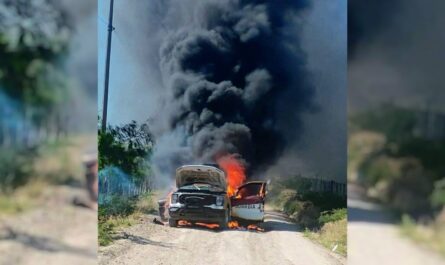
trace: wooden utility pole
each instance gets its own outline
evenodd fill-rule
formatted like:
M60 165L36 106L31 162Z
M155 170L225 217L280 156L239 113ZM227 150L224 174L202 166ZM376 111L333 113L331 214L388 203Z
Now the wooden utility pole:
M114 29L113 24L112 26L113 20L113 10L114 0L110 0L110 9L109 13L108 30L107 51L106 57L105 74L105 79L103 104L102 125L101 129L103 133L104 132L106 131L107 121L107 116L108 98L109 78L110 56L111 48L112 32Z

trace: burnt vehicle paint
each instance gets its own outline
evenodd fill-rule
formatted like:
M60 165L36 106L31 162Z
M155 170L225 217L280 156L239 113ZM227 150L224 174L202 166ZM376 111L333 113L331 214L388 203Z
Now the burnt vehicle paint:
M264 210L267 182L261 181L253 181L244 184L240 186L234 196L231 197L231 216L235 219L245 220L259 222L264 222Z
M224 228L230 220L230 200L226 193L226 185L225 173L216 167L203 165L191 165L178 168L176 175L176 182L178 190L171 195L169 209L169 225L175 227L180 219L191 222L199 222L218 223L220 228Z

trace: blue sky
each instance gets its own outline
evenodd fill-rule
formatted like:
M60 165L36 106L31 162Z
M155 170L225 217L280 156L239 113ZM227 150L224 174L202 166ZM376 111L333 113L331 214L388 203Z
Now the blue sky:
M147 102L151 99L147 89L143 87L149 83L146 78L147 70L139 66L136 59L139 55L134 48L135 43L131 38L131 32L127 30L123 22L127 15L127 11L126 6L128 2L124 0L115 0L114 5L114 20L113 24L116 30L113 31L111 51L109 90L108 113L108 122L115 125L125 123L134 119L138 121L145 121L148 117L149 108L147 108ZM98 93L98 109L101 116L102 110L106 51L107 37L107 28L110 0L99 0L98 3ZM138 18L134 16L134 26L139 23Z

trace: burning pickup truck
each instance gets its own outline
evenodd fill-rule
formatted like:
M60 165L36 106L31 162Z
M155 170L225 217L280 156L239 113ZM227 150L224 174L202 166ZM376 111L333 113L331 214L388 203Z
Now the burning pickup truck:
M214 223L218 224L220 228L225 228L232 218L250 222L262 222L264 219L264 206L266 191L266 182L261 181L257 181L245 183L239 187L232 196L229 197L226 173L217 167L205 165L188 165L180 167L176 171L176 181L177 191L171 194L167 204L169 219L169 226L176 227L179 221L186 221L192 223Z

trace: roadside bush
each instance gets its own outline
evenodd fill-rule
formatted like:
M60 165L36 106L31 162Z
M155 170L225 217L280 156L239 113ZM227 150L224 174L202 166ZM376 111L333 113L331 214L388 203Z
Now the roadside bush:
M113 241L113 237L114 231L113 232L114 226L112 223L104 221L101 221L99 218L98 229L98 239L99 245L104 246L108 245Z
M335 209L331 211L326 211L322 212L320 216L318 221L321 226L322 226L327 223L331 222L335 222L347 218L347 208L343 208L339 209Z
M272 198L273 202L278 208L283 209L287 202L296 198L297 194L297 192L293 190L289 189L285 189L281 191L274 197ZM273 195L268 195L271 196Z
M334 222L329 222L323 225L320 230L314 231L307 229L305 230L304 235L309 238L318 242L330 250L338 253L346 257L347 249L347 218L342 219Z
M303 227L314 228L318 226L318 219L320 216L320 211L318 207L314 206L314 205L311 201L306 201L302 203L302 209L297 212L296 216L296 220L299 224L303 226Z
M429 196L433 189L433 184L427 173L423 168L419 160L412 158L397 158L398 175L393 179L389 179L388 184L388 194L383 198L387 198L386 202L399 212L413 214L425 213L431 210Z
M38 156L35 160L34 165L34 169L36 177L47 182L55 184L63 184L78 183L84 181L84 168L82 164L82 155L84 151L84 147L87 143L87 141L92 141L91 136L85 137L76 136L62 140L60 140L53 142L49 142L41 145L38 151Z
M0 153L0 192L8 192L20 186L25 184L30 181L33 176L33 162L35 158L35 154L34 150L2 150Z
M445 174L445 163L443 163L443 157L445 157L445 140L433 140L425 139L413 138L400 143L396 153L394 154L400 157L415 157L420 160L421 164L432 173L431 176L434 180L442 179Z
M295 214L299 212L303 209L302 204L303 203L297 200L288 200L285 204L283 208L284 212L290 216L293 217L294 215Z
M362 166L363 162L370 157L372 157L382 152L384 149L386 143L386 139L384 135L380 133L367 131L359 131L361 132L356 132L349 135L348 140L348 180L354 182L361 182L364 180L360 178L358 168Z
M275 206L279 209L283 211L302 226L305 227L315 228L320 226L319 220L321 211L326 212L325 216L322 218L330 218L327 216L333 213L329 212L335 209L346 209L346 198L335 194L326 192L324 193L310 191L310 182L305 179L299 179L295 180L287 179L278 183L274 188L276 189L281 188L281 192L277 192L275 196L272 200ZM338 220L337 215L342 215L346 216L346 210L340 211L335 210L333 219ZM287 187L284 190L283 187Z
M410 157L390 157L386 155L380 155L380 156L369 158L361 168L363 174L366 178L369 186L368 193L369 196L375 198L388 205L398 212L405 213L416 214L429 211L431 208L428 199L433 188L433 184L429 175L423 167L421 163L418 159Z
M365 159L361 165L358 169L362 177L363 175L363 180L366 185L372 186L376 185L379 181L398 178L396 177L400 175L399 170L399 164L397 160L393 158L391 158L386 155L379 154L377 155L371 156Z
M16 149L12 148L0 150L0 192L6 193L11 192L25 185L36 182L43 182L49 184L62 184L81 183L84 179L84 168L82 165L82 156L86 143L91 140L91 136L71 136L62 140L40 143L40 145L29 148L22 147Z
M98 211L98 219L99 245L104 246L109 245L114 240L116 232L119 228L126 227L136 224L140 218L140 214L155 213L157 210L157 206L152 193L148 192L138 196L128 197L113 195L108 196L104 202L105 203L100 204Z
M147 159L151 155L154 144L153 136L150 131L147 124L139 124L135 121L132 122L123 126L109 126L105 132L99 131L98 136L99 166L99 170L102 170L108 167L117 167L130 177L130 180L135 183L143 182L147 177L151 175L151 166Z
M150 192L148 192L141 195L139 195L137 202L135 206L136 207L135 211L142 213L151 214L157 213L158 211L158 205L154 198L153 194Z
M291 178L276 182L271 190L271 200L275 207L283 211L287 214L297 223L303 228L305 228L305 235L311 239L318 242L331 250L335 248L335 252L346 255L346 233L347 227L346 218L347 214L346 205L347 205L346 198L332 193L323 193L310 191L311 187L311 182L304 178L294 179Z
M128 197L114 196L110 196L107 201L107 202L100 205L99 210L99 217L114 216L127 216L134 212L136 208L137 198L138 197Z
M445 205L445 179L441 179L443 180L436 181L434 185L434 189L431 196L431 202L434 207L439 208L443 208Z
M346 197L344 197L331 193L326 192L322 193L318 192L307 192L301 196L301 200L306 201L310 201L322 211L326 211L334 209L342 208L346 207L347 203L347 201Z

